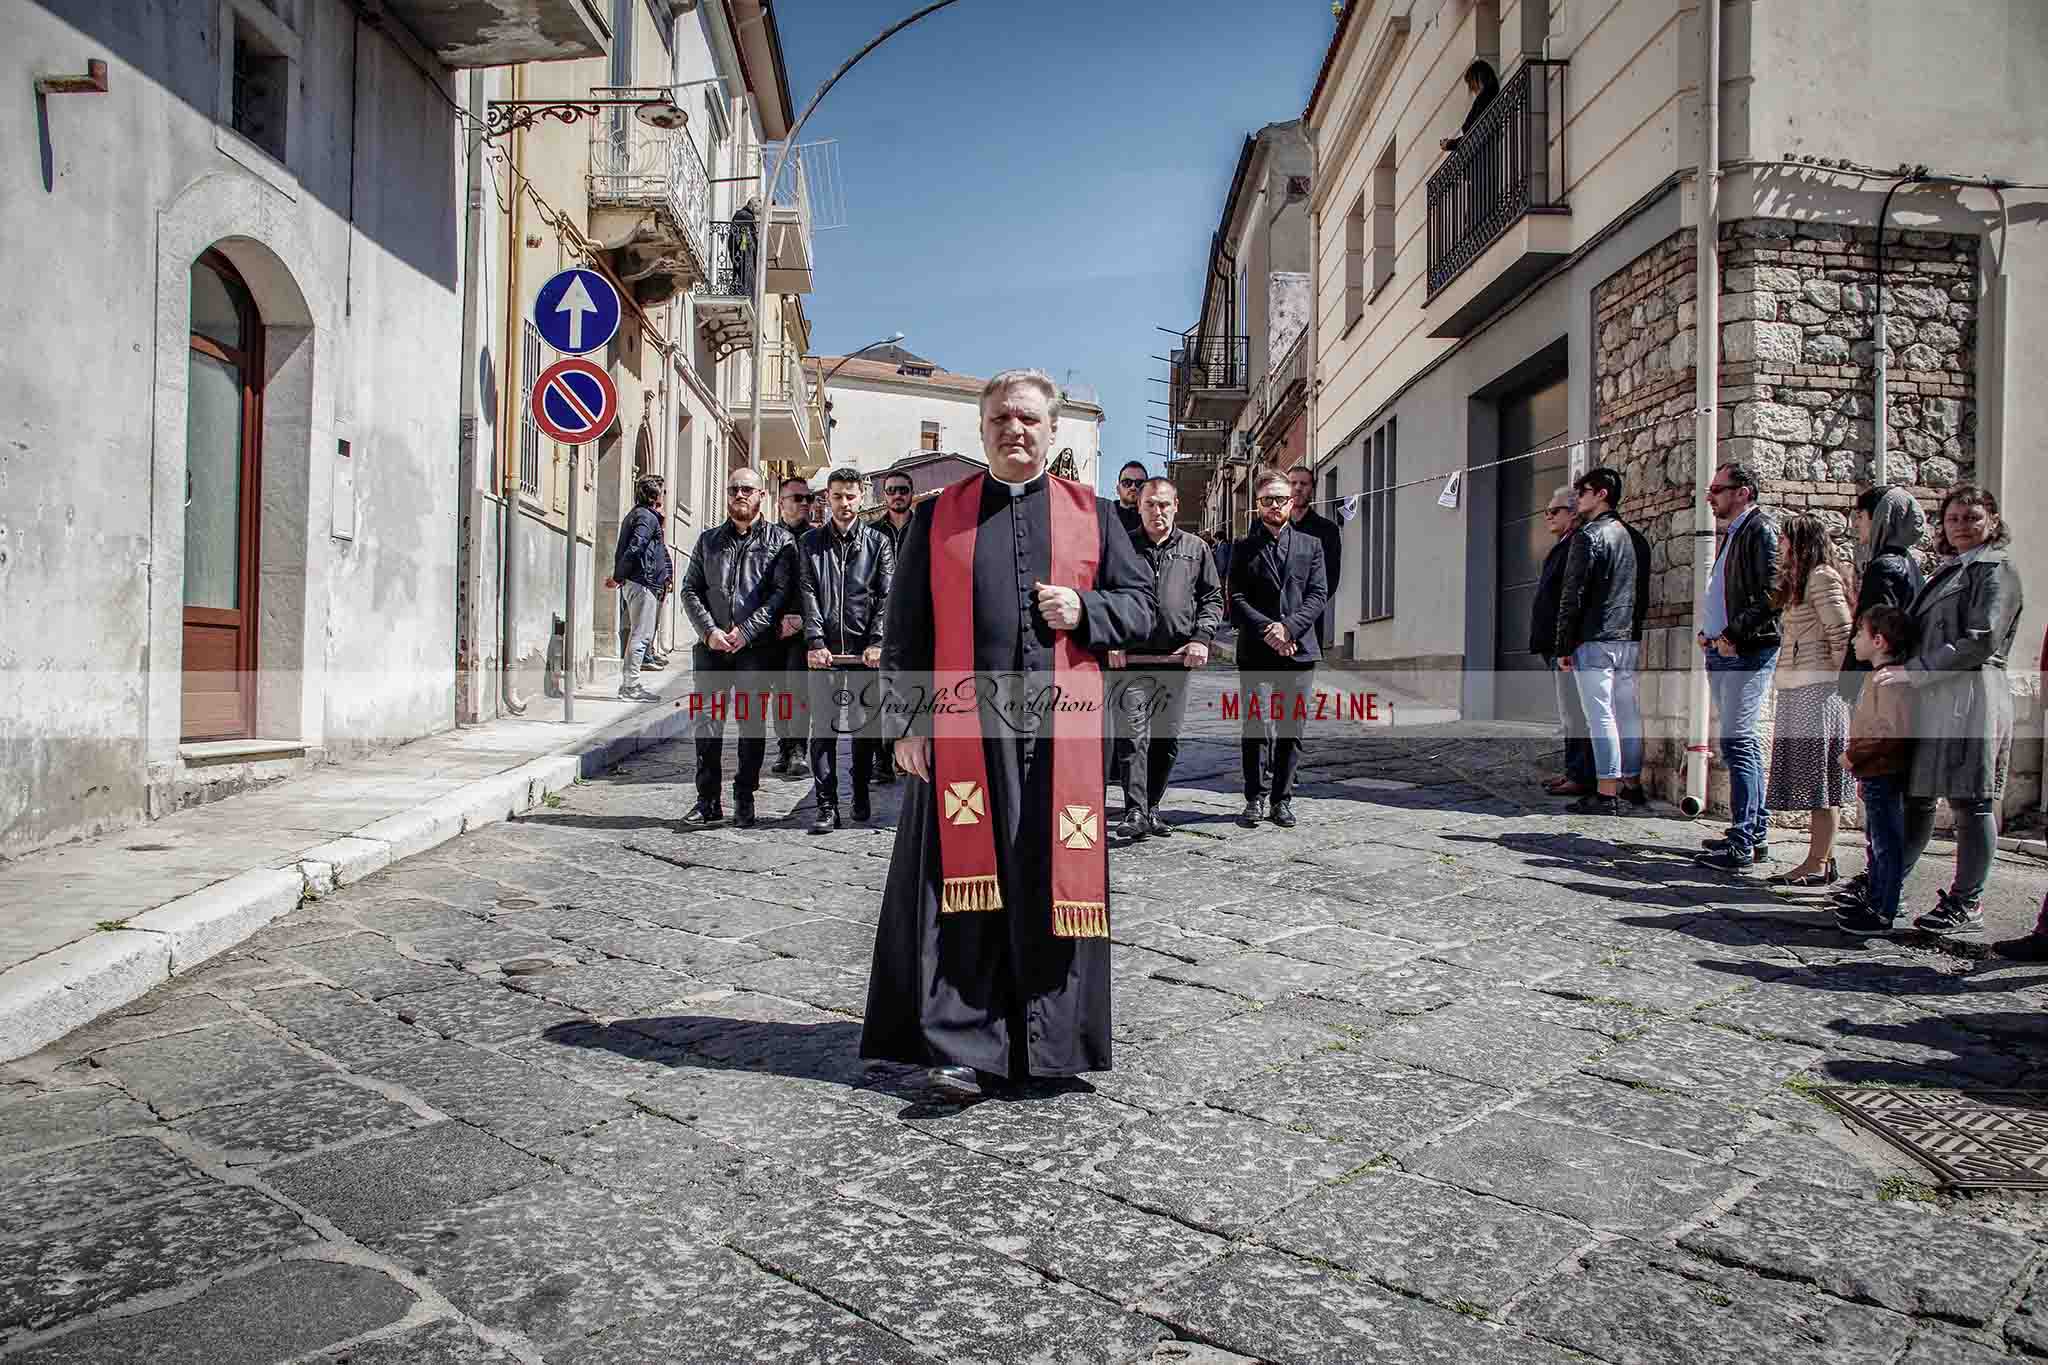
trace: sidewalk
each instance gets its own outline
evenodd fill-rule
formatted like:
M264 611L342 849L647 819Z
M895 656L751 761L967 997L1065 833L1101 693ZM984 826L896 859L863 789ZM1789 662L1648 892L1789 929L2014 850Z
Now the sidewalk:
M581 778L604 772L635 751L686 732L687 719L678 702L631 704L589 684L577 694L577 722L562 723L560 698L536 697L525 714L415 741L369 759L329 765L303 777L170 815L156 822L0 864L0 1061L22 1056L222 951L304 902L473 829L534 808ZM664 696L687 694L690 674L680 668L661 676Z

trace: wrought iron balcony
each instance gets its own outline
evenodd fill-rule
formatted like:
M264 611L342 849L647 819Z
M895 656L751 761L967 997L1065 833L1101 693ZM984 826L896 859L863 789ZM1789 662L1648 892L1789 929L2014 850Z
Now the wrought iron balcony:
M588 187L593 235L620 255L620 278L634 284L659 277L668 295L706 280L710 261L709 224L710 180L696 148L686 132L648 128L620 110L616 116L592 120Z
M1567 215L1564 153L1565 61L1528 58L1502 84L1496 97L1427 184L1427 299L1432 302L1513 228L1533 215ZM1502 263L1520 278L1510 283L1516 288L1549 260L1523 261L1517 252L1515 261ZM1548 258L1557 254L1546 249L1531 251L1532 256Z
M715 361L752 346L757 332L753 303L754 273L760 266L760 234L756 223L715 220L708 224L706 274L695 296L695 316L712 349Z
M1203 335L1193 329L1183 337L1183 347L1176 351L1173 372L1173 410L1179 421L1191 423L1221 422L1228 425L1249 399L1248 338L1241 335Z

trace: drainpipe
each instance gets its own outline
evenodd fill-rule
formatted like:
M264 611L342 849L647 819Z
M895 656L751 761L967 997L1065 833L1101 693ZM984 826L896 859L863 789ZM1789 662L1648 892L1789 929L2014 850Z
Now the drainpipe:
M474 361L477 350L479 302L478 262L481 254L482 140L480 128L472 126L467 135L463 279L459 373L459 485L462 510L466 516L473 504L479 514L483 509L475 497L478 475L476 466L478 413ZM472 516L466 537L471 549L462 556L461 573L468 577L471 594L482 586L473 546L481 530ZM480 68L469 73L466 108L472 116L484 106L484 78ZM457 629L464 632L478 615L473 598ZM476 668L476 641L472 636L467 666ZM463 696L468 687L458 682L457 697ZM462 703L458 700L457 719L461 720ZM480 697L475 709L482 710ZM482 720L481 713L470 719Z
M500 357L509 363L499 365L501 402L498 432L503 457L498 470L500 486L500 704L502 713L517 716L524 715L528 704L515 693L515 532L519 521L517 456L514 444L517 427L515 366L523 372L524 349L520 342L518 307L523 199L515 182L508 215L505 345ZM522 159L524 131L514 131L512 154L515 167ZM513 67L514 98L524 94L523 67Z
M1696 248L1697 283L1695 304L1696 364L1693 581L1695 610L1704 598L1711 575L1715 528L1707 491L1717 461L1719 337L1718 197L1720 177L1719 131L1720 35L1720 0L1701 0L1705 58L1702 87L1702 140L1697 180L1699 197ZM1709 732L1710 707L1703 651L1691 646L1688 678L1685 789L1679 808L1693 817L1705 810L1710 757Z

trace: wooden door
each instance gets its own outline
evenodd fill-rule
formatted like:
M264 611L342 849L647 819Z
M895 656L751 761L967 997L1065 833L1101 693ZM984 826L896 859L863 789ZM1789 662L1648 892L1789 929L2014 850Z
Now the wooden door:
M1497 478L1496 718L1549 723L1556 718L1555 685L1542 656L1528 651L1536 592L1544 559L1555 542L1543 523L1542 512L1554 490L1569 479L1569 451L1546 449L1562 441L1568 428L1568 380L1562 377L1502 401L1499 411L1500 459L1512 461L1499 467ZM1523 461L1512 458L1538 448L1547 452Z
M255 700L257 557L260 502L261 325L250 293L230 262L210 250L192 266L185 502L182 738L189 740L244 738L253 735Z

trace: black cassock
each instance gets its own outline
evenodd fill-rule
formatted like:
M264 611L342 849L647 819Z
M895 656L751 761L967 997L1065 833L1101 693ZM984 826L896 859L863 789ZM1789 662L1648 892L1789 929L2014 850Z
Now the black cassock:
M1031 734L1025 715L998 716L985 703L981 718L998 873L1004 910L940 915L939 813L931 784L908 777L877 934L860 1055L916 1065L961 1065L1002 1076L1066 1076L1110 1067L1110 947L1108 939L1062 939L1051 935L1052 743L1050 716ZM1044 685L1052 679L1054 634L1036 610L1033 581L1050 581L1049 500L1043 475L1017 492L991 477L984 481L974 558L974 666L989 691ZM933 499L918 508L899 553L886 624L883 667L892 699L887 733L898 736L921 687L928 691L936 641L931 585ZM1152 580L1110 502L1096 499L1099 558L1094 590L1083 592L1078 641L1096 655L1143 641L1153 626ZM1100 774L1104 758L1098 741L1082 760ZM928 717L919 717L910 732L929 734Z

